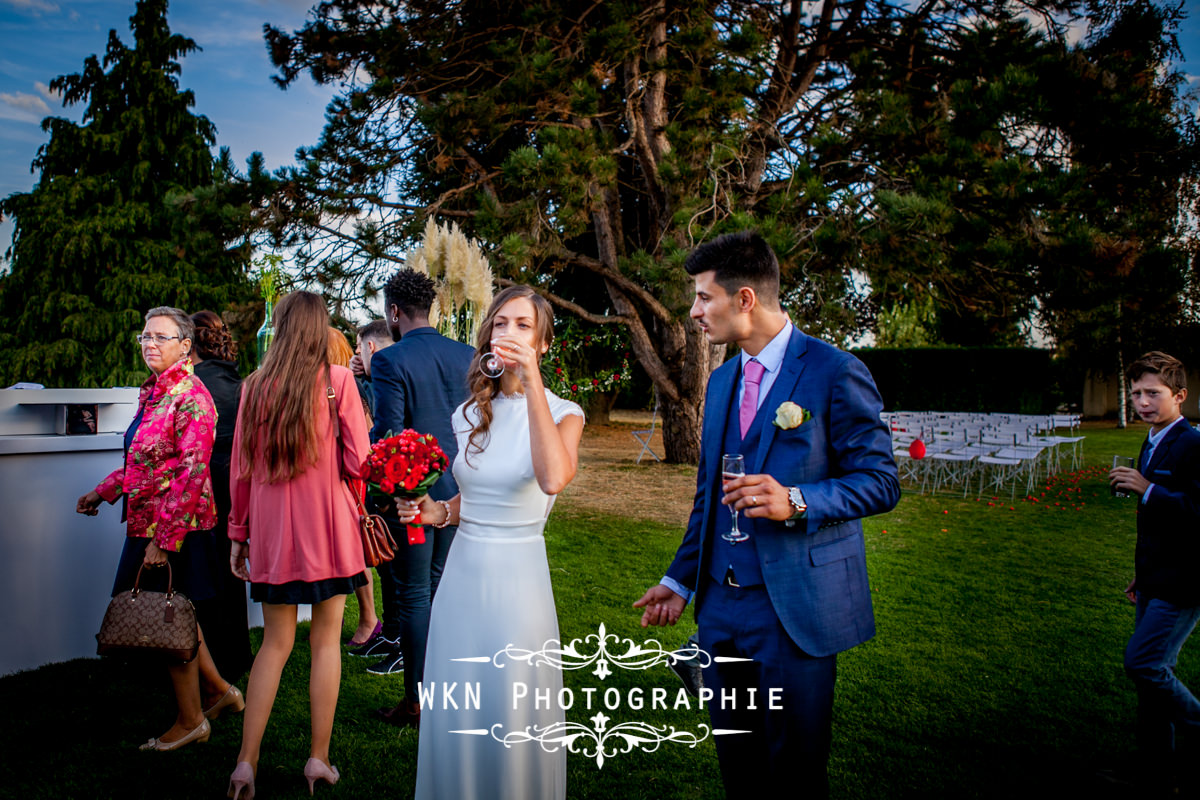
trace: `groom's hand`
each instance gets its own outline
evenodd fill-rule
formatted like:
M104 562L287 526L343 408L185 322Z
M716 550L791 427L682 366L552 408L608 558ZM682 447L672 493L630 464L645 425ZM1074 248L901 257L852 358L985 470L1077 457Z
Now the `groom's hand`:
M633 603L634 608L645 608L641 621L641 626L646 627L652 625L658 626L675 625L683 612L687 601L663 584L659 584L649 589L639 600Z
M736 509L746 517L771 519L777 521L785 521L793 517L794 511L788 498L788 490L769 474L756 474L741 476L732 480L723 482L724 494L722 498L723 503Z

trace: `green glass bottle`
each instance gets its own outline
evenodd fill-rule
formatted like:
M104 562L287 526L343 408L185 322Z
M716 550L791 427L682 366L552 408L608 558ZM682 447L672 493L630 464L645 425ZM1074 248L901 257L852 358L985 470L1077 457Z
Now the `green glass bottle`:
M257 366L261 367L268 349L273 340L275 332L272 315L273 307L274 303L268 300L265 304L266 313L264 322L257 332L256 338L257 350Z

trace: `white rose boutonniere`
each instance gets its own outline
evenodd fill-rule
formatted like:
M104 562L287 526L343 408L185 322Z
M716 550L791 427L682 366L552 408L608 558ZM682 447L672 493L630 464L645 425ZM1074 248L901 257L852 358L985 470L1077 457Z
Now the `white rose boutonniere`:
M790 401L786 401L777 408L773 424L780 429L789 430L798 427L808 421L811 417L811 412Z

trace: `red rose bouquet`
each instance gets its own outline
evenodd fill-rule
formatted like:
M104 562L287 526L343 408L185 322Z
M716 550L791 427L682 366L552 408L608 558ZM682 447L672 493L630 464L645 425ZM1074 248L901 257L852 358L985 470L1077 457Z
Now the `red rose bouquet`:
M421 434L411 429L406 429L399 434L390 433L373 444L365 463L367 484L376 494L389 499L397 496L411 499L424 495L441 476L448 466L447 457L432 434ZM409 524L407 532L408 544L423 544L425 539L423 526Z

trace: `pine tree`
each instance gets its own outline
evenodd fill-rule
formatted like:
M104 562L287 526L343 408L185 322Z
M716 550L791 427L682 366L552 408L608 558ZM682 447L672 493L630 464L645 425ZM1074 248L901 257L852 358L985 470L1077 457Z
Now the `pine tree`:
M306 72L319 82L345 82L347 89L331 104L321 142L304 153L304 166L293 173L287 198L315 276L328 281L386 271L430 214L457 222L472 235L496 246L496 270L508 280L534 284L560 307L591 322L627 326L635 359L652 380L662 402L667 460L695 462L698 458L701 411L707 377L724 356L687 317L692 287L679 265L694 244L728 231L756 227L780 253L789 309L804 329L843 342L866 321L858 304L835 213L839 189L809 162L823 129L846 108L847 65L856 52L897 35L886 22L897 13L888 2L765 3L704 0L581 2L574 0L467 0L463 2L330 0L315 6L310 23L292 35L271 29L267 38L284 85ZM921 26L934 17L932 3L910 15ZM875 28L877 41L865 42L860 33Z
M1184 77L1169 68L1170 57L1179 55L1173 32L1184 14L1181 6L1160 6L1146 0L1129 0L1101 8L1095 30L1083 50L1088 59L1079 59L1063 81L1053 103L1069 142L1071 167L1062 185L1062 207L1052 216L1041 273L1046 325L1079 369L1107 376L1121 388L1120 427L1125 427L1124 367L1149 349L1166 350L1192 364L1198 354L1196 310L1187 304L1187 293L1195 288L1194 223L1200 174L1200 133L1193 111L1179 99Z
M42 123L50 138L32 163L40 178L31 192L15 194L0 202L0 212L15 220L10 273L0 278L0 384L26 379L52 386L138 385L147 375L134 340L147 309L167 304L191 311L210 308L220 311L244 285L251 191L229 166L227 157L214 160L215 129L207 118L192 113L193 93L179 89L180 58L198 48L193 41L168 30L166 0L139 0L130 21L134 44L126 47L112 29L103 59L88 56L80 73L57 77L50 86L62 93L64 106L86 104L81 123L50 117Z
M282 201L316 279L352 284L391 269L429 214L450 221L495 247L494 267L507 280L533 284L559 306L589 321L626 326L636 360L659 390L668 460L695 461L705 380L723 356L687 318L691 285L679 266L694 244L731 230L757 227L780 254L787 309L800 328L843 345L870 323L873 306L938 303L938 340L961 343L1015 342L1036 308L1049 246L1072 214L1062 195L1078 175L1065 165L1067 121L1055 115L1055 81L1089 58L1066 47L1064 21L1097 5L1080 0L897 3L887 0L765 3L748 0L658 0L651 2L548 0L328 0L315 7L309 24L292 34L270 29L267 37L283 86L303 74L346 86L330 107L323 136L292 173ZM1103 83L1084 86L1091 103L1107 102ZM867 276L875 296L864 297L862 276Z
M1037 320L1079 367L1110 372L1121 359L1113 351L1122 348L1126 362L1151 344L1146 333L1178 328L1189 320L1183 298L1191 282L1185 209L1195 205L1200 152L1196 123L1181 101L1181 77L1168 66L1181 9L1138 0L1099 5L1089 17L1086 40L1071 47L1018 17L973 26L952 37L950 48L940 46L919 30L901 59L887 51L873 51L857 63L859 114L830 138L865 165L862 181L871 185L870 213L859 218L860 255L877 300L886 309L908 308L914 297L935 299L937 337L954 344L1013 344L1025 338L1021 327Z

